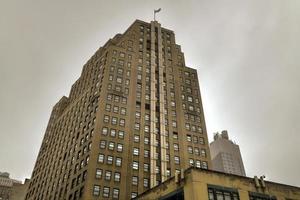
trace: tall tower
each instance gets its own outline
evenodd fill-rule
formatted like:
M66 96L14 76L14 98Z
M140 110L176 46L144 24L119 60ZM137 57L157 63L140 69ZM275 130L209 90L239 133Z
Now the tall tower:
M240 150L238 145L229 140L228 133L227 131L223 130L221 134L217 133L214 136L214 141L210 143L210 149L212 161L212 167L214 170L232 174L234 174L242 176L246 176L246 175L241 155Z
M129 199L146 190L164 181L175 174L176 170L185 169L192 165L204 168L211 168L209 149L202 104L196 70L185 66L184 57L179 45L175 44L175 37L173 31L163 28L156 20L149 23L137 20L122 34L118 34L97 51L84 66L80 78L73 84L69 97L64 97L54 106L32 175L32 179L27 196L27 200L47 199L51 200L58 199L74 200L79 199Z

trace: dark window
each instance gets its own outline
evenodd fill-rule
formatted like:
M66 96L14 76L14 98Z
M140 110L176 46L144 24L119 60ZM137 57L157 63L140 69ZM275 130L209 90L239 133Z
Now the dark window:
M251 192L249 192L249 200L276 200L276 197L275 196L271 196L264 194L257 193Z
M208 188L208 194L209 200L239 200L239 198L238 191L235 189L222 187L220 186L213 186L209 185Z

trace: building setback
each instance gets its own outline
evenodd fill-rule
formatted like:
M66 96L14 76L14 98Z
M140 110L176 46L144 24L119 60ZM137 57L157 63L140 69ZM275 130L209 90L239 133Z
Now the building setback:
M229 140L228 133L228 132L223 130L221 134L217 133L214 136L214 141L210 143L210 149L212 161L212 168L217 171L233 174L244 176L246 176L246 175L241 155L240 150L238 145Z
M192 167L173 177L169 178L166 182L155 187L139 195L136 199L141 200L185 200L239 200L296 200L300 199L300 187L291 186L264 180L264 177L256 177L252 178L214 171L206 169L201 169Z
M191 166L196 166L200 168L211 168L209 148L202 104L196 70L185 66L184 56L179 45L175 43L174 31L163 28L156 20L149 23L137 20L122 34L118 34L111 39L92 56L84 66L80 77L72 86L69 97L62 97L53 109L50 118L32 175L32 180L30 184L26 200L32 200L45 199L49 200L60 199L72 200L79 199L129 199L163 182L181 169L186 169Z

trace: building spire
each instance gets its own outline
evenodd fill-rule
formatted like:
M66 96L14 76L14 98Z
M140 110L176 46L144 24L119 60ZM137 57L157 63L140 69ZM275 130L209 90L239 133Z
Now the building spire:
M154 8L154 21L156 21L156 13L160 12L161 10L161 8L160 8L156 10Z

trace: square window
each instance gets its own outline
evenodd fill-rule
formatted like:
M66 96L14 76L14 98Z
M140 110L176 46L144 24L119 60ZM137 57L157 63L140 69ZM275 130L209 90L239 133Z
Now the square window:
M134 148L133 151L133 155L138 156L139 154L139 148Z
M119 124L120 126L124 127L125 125L125 119L120 119Z

